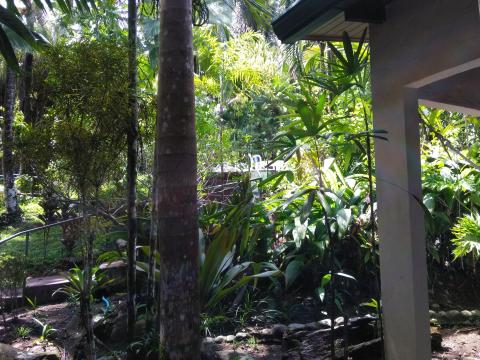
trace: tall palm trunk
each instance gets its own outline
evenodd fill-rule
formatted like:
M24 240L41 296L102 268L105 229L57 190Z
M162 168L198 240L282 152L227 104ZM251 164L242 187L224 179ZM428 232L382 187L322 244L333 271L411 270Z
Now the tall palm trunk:
M84 272L83 285L84 286L80 301L81 307L81 317L84 328L86 332L85 340L85 356L86 360L95 360L96 358L95 342L93 324L93 312L91 299L92 293L92 270L94 261L93 260L93 249L95 238L95 230L87 213L87 202L86 191L82 189L82 208L83 224L86 231L85 236ZM98 191L96 191L95 202L95 214L98 209L97 201L98 197Z
M19 93L20 104L20 108L24 115L24 119L26 123L31 124L33 121L32 117L31 100L31 95L33 64L33 54L27 51L24 56L20 90ZM31 0L24 0L25 8L25 14L27 22L27 27L30 31L34 31L34 12L32 2Z
M137 85L137 61L136 57L137 33L137 7L136 0L128 0L128 57L129 119L127 138L128 147L127 154L128 200L128 262L127 285L128 298L127 301L127 324L128 342L133 342L135 335L136 309L135 303L136 291L136 259L137 225L136 191L137 171L138 124ZM134 351L129 348L128 359L134 359L135 355Z
M19 96L20 98L20 108L23 113L25 122L29 124L33 123L32 119L31 98L32 72L33 68L33 54L28 52L24 55L23 68L23 72L21 92Z
M194 360L200 358L199 303L198 284L198 225L196 169L196 140L194 106L192 30L192 0L162 0L160 9L159 76L156 139L156 164L154 176L155 188L153 202L157 212L156 220L160 258L160 275L159 306L161 355L171 360L184 359Z
M2 134L3 150L3 163L4 181L5 205L8 218L9 221L13 221L19 216L19 209L14 181L14 170L13 147L13 128L14 112L16 96L16 79L15 72L9 68L7 68L5 100L4 122Z

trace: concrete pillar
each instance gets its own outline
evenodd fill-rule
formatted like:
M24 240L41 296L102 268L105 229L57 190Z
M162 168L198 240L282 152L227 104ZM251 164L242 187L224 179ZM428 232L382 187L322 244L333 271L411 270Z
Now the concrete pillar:
M386 130L388 141L376 140L376 164L378 215L380 243L380 257L382 301L384 314L385 345L387 360L431 360L429 320L425 230L423 210L418 202L422 200L421 189L421 173L417 90L391 85L386 89L384 81L375 81L385 76L379 67L376 71L374 49L372 49L372 72L374 128Z

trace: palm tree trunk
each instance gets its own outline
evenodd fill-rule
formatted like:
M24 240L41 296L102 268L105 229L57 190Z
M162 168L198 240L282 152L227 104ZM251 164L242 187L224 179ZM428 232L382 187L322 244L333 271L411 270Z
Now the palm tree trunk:
M25 54L23 64L23 73L21 78L21 82L19 94L20 104L20 108L24 115L24 119L26 123L31 124L32 122L31 95L33 64L33 54L27 51ZM31 0L24 0L25 8L25 15L27 22L27 27L30 31L34 31L34 21L35 19Z
M19 96L20 98L20 108L24 115L24 119L27 124L32 124L31 97L32 76L33 64L33 54L28 52L24 55L23 67L22 88Z
M82 211L84 226L86 231L85 246L86 254L85 252L84 267L84 289L82 294L81 305L82 306L81 311L82 320L86 333L85 339L86 341L84 351L85 349L85 356L86 360L96 360L95 341L93 327L93 315L91 299L92 293L92 279L93 257L93 249L95 237L95 231L87 213L87 198L84 191L82 191ZM95 196L95 213L97 212L98 208L97 202L98 196Z
M160 284L159 297L160 343L161 355L171 360L184 359L194 360L200 358L198 271L199 264L196 166L196 141L194 105L192 30L192 0L162 0L160 9L159 76L156 139L156 166L154 175L155 187L155 196L153 200L157 213L155 220L158 231L158 241L160 256Z
M158 233L156 229L157 225L156 219L157 213L155 201L152 205L151 216L151 225L149 241L149 247L150 251L148 261L148 272L147 295L147 331L151 331L158 327L158 322L155 322L155 328L154 325L154 312L156 288L157 283L155 278L156 262L156 255L158 243L157 238ZM152 199L156 199L155 186L155 179L153 179L152 190ZM156 157L155 154L153 173L156 174Z
M137 84L137 61L136 57L137 33L137 7L136 0L128 0L128 59L129 119L127 138L128 147L127 154L128 202L128 246L127 250L128 256L127 291L128 295L127 302L127 330L129 343L132 343L135 337L136 307L135 303L136 293L136 260L137 226L136 190L137 172L138 125ZM129 348L128 359L135 359L135 352Z
M4 125L2 134L3 150L3 163L4 181L5 205L8 218L10 222L15 220L19 214L19 208L17 200L17 193L15 188L14 179L13 139L13 130L14 112L16 96L16 79L15 72L9 68L7 68L6 85L5 102Z

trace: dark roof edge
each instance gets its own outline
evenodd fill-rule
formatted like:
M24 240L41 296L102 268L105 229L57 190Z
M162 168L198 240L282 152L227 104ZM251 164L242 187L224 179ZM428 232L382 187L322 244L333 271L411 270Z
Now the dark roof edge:
M275 19L272 23L273 29L279 39L283 42L288 43L292 43L299 40L304 36L318 24L320 24L327 19L339 14L342 10L334 6L342 1L336 0L325 0L321 1L317 0L301 0L288 9L287 11Z
M272 22L273 29L279 39L285 43L292 43L302 39L318 27L343 12L347 12L358 5L364 6L361 0L300 0L288 9L281 15ZM378 13L371 13L372 9L380 10L384 11L384 3L389 1L383 0L368 0L365 5L368 8L367 13L360 14L363 19L356 19L351 21L368 23L371 22L383 22L383 17L382 12Z

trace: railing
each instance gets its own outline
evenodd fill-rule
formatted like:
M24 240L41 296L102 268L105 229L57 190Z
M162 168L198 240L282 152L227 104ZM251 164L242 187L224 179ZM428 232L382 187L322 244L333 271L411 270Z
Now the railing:
M42 226L24 230L16 233L5 238L0 240L0 248L7 243L12 240L21 236L25 236L25 245L24 247L25 257L29 257L30 247L30 236L32 233L44 231L43 242L43 254L44 260L47 256L47 251L49 236L49 229L54 227L73 222L80 220L83 217L75 217L77 218L72 218L49 224Z

